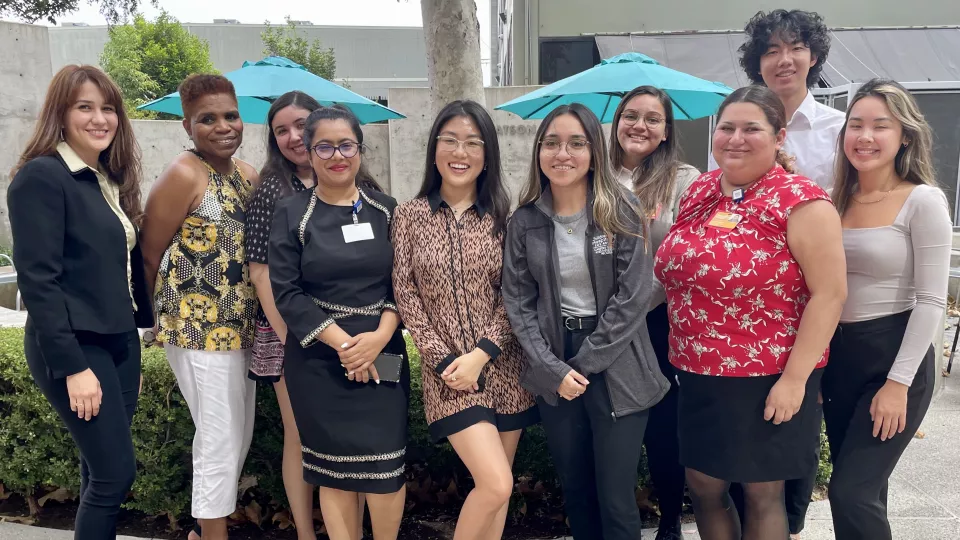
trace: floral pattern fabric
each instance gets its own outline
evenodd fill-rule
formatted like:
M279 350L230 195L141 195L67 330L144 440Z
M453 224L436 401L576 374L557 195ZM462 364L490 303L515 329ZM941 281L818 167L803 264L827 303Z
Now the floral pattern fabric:
M208 186L200 205L187 216L161 260L155 292L159 329L157 341L192 350L228 351L252 348L256 313L258 305L245 257L245 214L252 187L236 165L234 173L228 176L222 175L205 163L209 170Z
M717 170L700 176L686 192L677 221L666 237L655 258L655 272L666 290L670 323L670 362L678 368L695 374L737 377L772 375L782 373L793 347L802 314L810 296L799 265L787 246L787 223L791 210L803 202L829 199L827 193L814 182L802 176L789 174L778 166L744 191L739 202L723 194L720 188L721 171ZM737 214L739 221L732 229L708 225L718 212ZM826 366L826 350L817 367Z

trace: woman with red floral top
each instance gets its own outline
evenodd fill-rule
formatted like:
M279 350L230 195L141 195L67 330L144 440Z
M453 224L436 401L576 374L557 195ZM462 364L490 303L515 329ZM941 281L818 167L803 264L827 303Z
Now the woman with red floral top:
M792 174L782 148L785 136L785 111L777 96L765 87L745 87L734 92L721 105L712 147L721 169L702 175L685 193L678 218L657 253L654 271L666 289L670 322L670 362L678 368L680 459L685 467L700 534L709 540L786 540L788 536L783 494L784 480L802 477L814 464L820 424L817 397L828 346L846 297L845 266L839 217L824 190L805 177ZM731 483L743 483L746 505L743 527L727 492Z

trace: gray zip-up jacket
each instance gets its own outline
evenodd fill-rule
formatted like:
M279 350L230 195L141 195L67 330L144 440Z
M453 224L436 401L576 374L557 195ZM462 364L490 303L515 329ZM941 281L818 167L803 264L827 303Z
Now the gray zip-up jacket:
M612 247L606 235L594 225L591 198L587 209L588 223L584 245L597 303L598 326L584 342L579 352L567 362L563 361L564 344L561 312L558 253L554 241L554 225L550 217L533 203L517 208L507 226L502 282L503 298L510 322L527 359L521 378L522 386L552 405L557 405L559 385L572 368L584 375L602 374L608 388L614 418L649 409L663 398L671 385L660 371L646 326L646 315L654 289L652 254L645 251L643 238L639 236L615 236ZM635 216L626 220L640 230L640 225Z

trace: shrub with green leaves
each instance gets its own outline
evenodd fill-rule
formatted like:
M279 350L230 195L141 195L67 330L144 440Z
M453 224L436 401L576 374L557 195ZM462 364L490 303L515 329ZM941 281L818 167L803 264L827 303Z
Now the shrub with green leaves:
M23 355L23 329L0 328L0 457L0 483L8 490L31 498L58 488L66 488L75 493L79 490L79 454L65 427L32 380ZM151 515L166 515L173 522L188 515L190 506L191 450L194 429L190 414L161 348L150 348L143 351L143 386L132 428L139 472L126 507ZM469 475L448 443L435 445L430 442L423 407L419 354L408 339L411 373L411 389L408 451L408 480L416 482L427 476L431 484L446 487L453 479L463 491L469 486L458 482ZM257 414L253 443L243 473L257 478L257 487L246 495L267 504L286 506L281 463L283 436L282 421L272 386L258 385ZM557 494L557 481L541 426L535 426L527 430L521 442L514 469L516 478L525 477L544 484L550 492ZM826 483L830 473L829 454L825 447L818 477L818 483ZM645 484L650 475L641 469L641 484Z

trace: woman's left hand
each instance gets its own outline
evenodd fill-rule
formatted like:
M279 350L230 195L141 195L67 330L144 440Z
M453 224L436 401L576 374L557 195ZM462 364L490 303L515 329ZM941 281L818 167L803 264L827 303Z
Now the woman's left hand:
M787 422L798 413L802 405L805 394L806 381L791 378L783 374L769 392L765 403L764 416L765 421L772 421L776 425Z
M908 387L900 383L888 379L872 400L870 408L870 414L874 423L873 430L873 437L880 437L881 441L889 440L895 435L903 432L906 427L907 413Z
M389 337L385 337L377 332L368 332L359 334L347 340L338 352L341 363L346 370L348 379L364 382L370 379L367 375L369 369L378 356L389 341Z
M455 359L444 371L441 376L449 388L460 391L468 391L472 392L479 389L478 380L483 368L490 358L486 353L479 349L474 350Z

